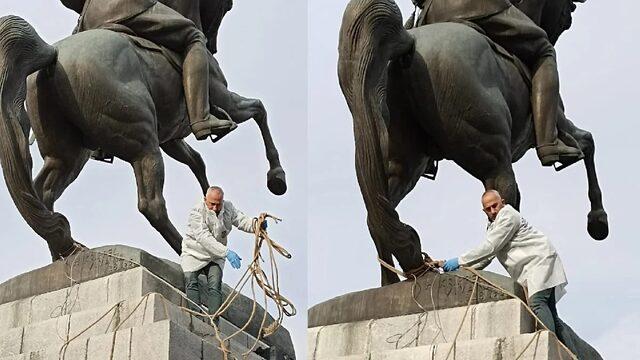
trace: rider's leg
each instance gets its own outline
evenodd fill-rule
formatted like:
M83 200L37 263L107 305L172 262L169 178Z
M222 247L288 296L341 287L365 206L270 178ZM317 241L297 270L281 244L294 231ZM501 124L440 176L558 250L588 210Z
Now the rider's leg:
M120 22L139 36L184 55L183 70L183 84L191 128L197 139L201 140L212 134L217 135L224 135L238 126L232 121L219 119L210 114L209 97L209 65L208 56L211 56L205 47L206 39L204 35L193 22L167 6L157 3L149 9L134 17Z
M531 100L538 156L545 167L560 161L565 167L585 157L579 149L568 146L558 139L557 124L559 101L559 82L555 51L548 39L545 32L516 7L512 6L502 12L482 19L472 20L484 29L489 37L522 60L532 70L532 89Z
M231 121L219 119L210 113L209 92L209 63L207 57L208 56L204 41L195 39L188 48L185 54L185 59L183 63L183 83L187 105L187 109L189 116L192 130L197 139L201 140L212 134L221 135L233 130L237 125Z

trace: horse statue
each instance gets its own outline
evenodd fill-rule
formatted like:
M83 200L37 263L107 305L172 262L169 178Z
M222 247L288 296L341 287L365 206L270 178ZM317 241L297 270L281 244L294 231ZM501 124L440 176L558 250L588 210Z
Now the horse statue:
M432 175L434 160L450 159L483 183L485 188L498 190L509 204L519 209L520 195L512 167L535 143L530 101L530 73L521 63L478 31L460 22L435 23L407 30L403 25L401 12L393 0L351 0L345 11L340 33L338 73L341 88L353 117L355 142L355 163L358 182L368 214L367 223L380 260L393 266L393 255L406 274L424 268L427 255L422 253L419 235L413 228L401 221L395 209L423 175ZM590 133L577 127L559 111L558 136L566 143L572 144L582 150L587 173L591 210L588 215L588 233L597 241L608 236L608 219L603 206L594 163L594 141ZM571 15L577 0L523 0L516 5L546 32L553 43L571 24ZM381 265L382 286L400 281L398 275Z
M17 16L4 16L0 22L0 161L9 192L18 210L30 227L48 243L53 260L69 256L81 245L72 238L69 222L64 215L54 212L54 203L77 177L94 150L99 149L131 164L135 175L138 193L138 209L176 252L180 255L182 238L168 217L163 194L164 168L161 150L174 159L190 167L204 193L209 186L202 157L183 140L190 134L180 70L166 49L157 49L126 34L104 29L94 29L76 33L52 45L45 43L29 23ZM285 172L281 166L278 153L268 127L266 110L260 100L243 97L228 90L225 78L216 60L210 56L210 104L237 124L253 118L261 131L270 168L267 174L267 185L272 194L281 195L286 192ZM230 1L218 1L218 5L229 3L226 8L202 7L201 26L209 40L208 47L215 46L215 37L224 13L230 9ZM34 181L28 140L29 130L33 129L44 164ZM167 5L178 10L183 0L162 0Z

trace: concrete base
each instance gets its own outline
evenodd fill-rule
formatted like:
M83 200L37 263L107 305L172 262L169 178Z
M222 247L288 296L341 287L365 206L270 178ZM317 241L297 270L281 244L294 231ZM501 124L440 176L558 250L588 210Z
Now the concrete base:
M19 276L0 285L0 297L5 300L0 306L0 359L60 359L64 352L64 359L109 359L113 351L113 359L221 359L222 355L213 328L185 311L186 301L171 287L142 268L124 261L85 251L75 259L55 263ZM137 262L161 268L162 279L181 285L182 275L177 264L155 258L137 249L116 246L107 248L120 254L138 254ZM285 329L280 329L279 337L257 342L257 347L270 359L294 359L295 355L289 334ZM255 336L243 331L226 344L238 359L256 343ZM226 336L235 333L239 328L227 317L220 320L220 331ZM242 303L230 312L236 323L249 316L243 313ZM248 359L263 359L254 352L248 352ZM42 284L46 292L38 292L36 284ZM92 265L88 259L103 258ZM77 281L72 284L68 278L69 273ZM250 302L249 298L243 298L243 302ZM42 278L50 280L48 284Z
M343 295L313 306L308 310L309 327L313 327L367 320L419 313L423 311L420 306L427 310L448 308L466 305L473 289L473 282L464 278L473 278L474 275L466 271L458 271L448 274L428 273L418 278L415 290L415 301L410 295L414 286L413 281L405 281L387 286L359 291ZM495 284L512 293L524 299L524 293L521 287L510 278L490 272L481 271L482 274ZM510 297L485 285L480 281L472 303L490 302L509 299Z
M429 274L418 279L417 285L409 281L380 288L361 291L344 295L312 307L309 312L308 347L307 358L311 360L340 359L365 360L391 359L468 360L559 360L572 359L573 355L561 345L554 334L536 329L536 322L522 302L522 292L511 279L495 274L482 272L492 282L521 298L515 299L478 281L478 287L472 298L474 278L469 272L456 272L452 274ZM578 355L581 360L602 360L596 351L576 335L574 341L578 346Z
M451 358L462 360L472 360L515 359L524 351L520 359L537 360L550 360L571 359L570 355L557 345L555 337L546 331L535 333L535 324L533 319L517 299L494 302L446 309L396 317L310 328L308 332L308 359L313 360L336 359L429 359L433 360Z

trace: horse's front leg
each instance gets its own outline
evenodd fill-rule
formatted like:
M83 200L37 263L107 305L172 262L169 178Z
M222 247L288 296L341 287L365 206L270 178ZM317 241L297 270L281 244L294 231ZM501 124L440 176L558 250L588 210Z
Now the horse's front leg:
M136 160L131 162L135 175L138 193L138 209L146 218L153 227L158 231L177 254L181 254L181 249L182 237L173 225L169 219L163 194L164 176L164 166L162 156L159 148L151 148L138 155Z
M588 196L590 201L591 207L588 217L587 229L591 237L596 240L604 240L608 235L609 231L607 214L603 207L602 198L602 193L598 182L597 173L595 167L595 144L592 134L575 126L570 120L563 118L563 127L578 143L585 156L584 161L587 174L588 186Z
M257 99L251 99L245 98L230 91L229 96L230 106L226 109L233 121L239 124L251 118L255 120L260 130L265 147L266 155L270 168L267 175L267 185L270 191L276 195L281 195L285 193L287 189L285 173L280 163L279 155L268 126L267 113L261 101Z

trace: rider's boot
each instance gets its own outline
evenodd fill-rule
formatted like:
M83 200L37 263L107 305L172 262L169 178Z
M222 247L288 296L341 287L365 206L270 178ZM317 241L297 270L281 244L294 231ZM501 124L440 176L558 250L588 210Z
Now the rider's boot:
M232 121L219 119L210 113L209 96L209 67L206 50L204 45L200 43L195 43L187 52L183 65L183 83L187 107L191 129L197 139L201 140L211 135L222 137L237 127L236 123Z
M554 58L550 57L545 57L541 62L536 71L533 77L532 96L532 108L537 146L537 154L543 166L551 166L560 162L560 166L556 168L558 170L566 167L584 158L584 155L579 148L569 146L563 142L558 138L557 123L559 96L559 83L557 69Z

